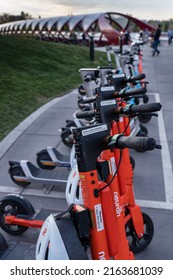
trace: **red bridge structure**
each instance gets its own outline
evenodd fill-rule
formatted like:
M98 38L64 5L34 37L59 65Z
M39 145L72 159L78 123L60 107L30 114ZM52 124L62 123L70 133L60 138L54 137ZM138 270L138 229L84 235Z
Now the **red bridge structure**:
M118 39L120 35L120 32L133 29L135 25L141 30L146 30L149 32L155 31L155 28L147 23L131 16L119 13L109 12L104 13L99 13L78 15L66 16L61 16L45 18L34 19L11 22L5 23L0 25L0 34L3 35L17 34L15 35L24 34L31 34L45 40L49 40L58 41L66 43L73 41L73 43L79 43L83 41L85 36L86 41L92 36L94 36L94 41L98 46L105 45L114 45L118 44Z

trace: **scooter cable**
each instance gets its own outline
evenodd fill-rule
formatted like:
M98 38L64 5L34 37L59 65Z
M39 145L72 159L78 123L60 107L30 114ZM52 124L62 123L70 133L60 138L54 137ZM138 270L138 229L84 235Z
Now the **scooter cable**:
M109 181L105 186L98 190L99 189L95 189L94 192L95 197L98 197L99 192L100 192L106 188L112 183L114 179L117 174L120 167L121 162L122 158L122 151L120 148L120 157L118 163L117 168L111 180L110 179L110 183Z
M121 133L124 134L126 132L130 124L130 116L128 119L128 122L123 132Z

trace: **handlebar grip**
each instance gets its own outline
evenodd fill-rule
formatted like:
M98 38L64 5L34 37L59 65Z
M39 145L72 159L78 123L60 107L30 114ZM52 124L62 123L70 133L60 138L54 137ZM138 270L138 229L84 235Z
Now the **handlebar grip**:
M119 97L123 97L132 96L134 95L145 94L147 91L146 87L143 87L139 88L134 88L126 90L122 90L116 95Z
M127 82L134 82L140 80L145 79L146 75L143 73L133 76L129 77L127 80Z
M149 112L153 112L160 111L162 107L163 106L159 103L146 103L148 104L134 105L130 106L129 111L135 113Z
M92 111L80 111L76 113L76 118L82 119L82 118L86 119L84 118L89 118L94 116L94 112Z
M140 151L147 151L152 150L156 148L156 142L154 138L148 137L133 137L120 135L116 135L112 137L111 136L111 141L109 144L110 148L111 147L122 149L124 148L135 149L135 150L140 149Z

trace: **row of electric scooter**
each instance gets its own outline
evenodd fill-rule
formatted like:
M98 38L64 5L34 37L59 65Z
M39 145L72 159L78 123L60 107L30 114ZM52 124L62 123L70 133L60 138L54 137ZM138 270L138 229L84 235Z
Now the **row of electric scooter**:
M142 58L140 44L134 43L129 51L122 53L107 47L108 66L93 68L84 68L80 69L82 84L79 88L78 111L74 112L73 120L67 120L66 127L62 128L61 135L63 143L71 148L70 157L63 155L55 147L49 147L37 153L38 168L29 161L10 161L10 177L18 185L26 187L31 183L38 183L54 185L61 183L65 185L65 192L68 209L62 213L50 215L45 221L35 218L35 211L30 202L20 195L8 195L0 200L0 226L6 232L13 235L18 235L23 233L30 227L40 228L40 232L36 246L36 259L60 260L69 259L117 260L134 259L136 254L142 252L151 242L154 232L154 226L150 217L142 211L135 201L133 185L133 170L135 166L135 159L130 156L129 149L134 149L140 153L161 148L152 137L147 136L147 129L144 125L161 110L161 103L150 103L147 94L147 83L142 72ZM67 180L58 178L60 167L68 167L69 173ZM114 54L116 65L116 70L112 65L110 51Z

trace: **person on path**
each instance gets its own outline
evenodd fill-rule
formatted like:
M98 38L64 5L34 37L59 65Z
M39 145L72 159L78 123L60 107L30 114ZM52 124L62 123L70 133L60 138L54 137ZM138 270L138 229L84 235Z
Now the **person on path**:
M152 55L153 57L155 54L156 52L158 56L160 53L159 49L158 51L158 46L160 42L161 29L161 25L159 24L158 23L158 28L157 28L154 36L153 49L154 49Z
M167 31L168 37L168 45L171 45L172 44L173 36L173 32L172 28L169 28L168 33Z

